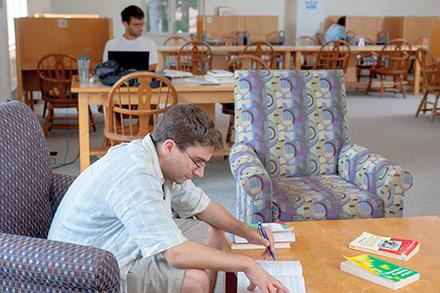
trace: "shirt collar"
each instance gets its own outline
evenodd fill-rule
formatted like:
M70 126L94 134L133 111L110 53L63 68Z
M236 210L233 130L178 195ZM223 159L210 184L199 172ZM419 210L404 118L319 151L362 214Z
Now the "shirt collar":
M165 180L161 169L158 155L157 150L151 138L151 134L147 134L142 141L142 145L147 149L149 154L151 154L154 170L162 184L164 184Z

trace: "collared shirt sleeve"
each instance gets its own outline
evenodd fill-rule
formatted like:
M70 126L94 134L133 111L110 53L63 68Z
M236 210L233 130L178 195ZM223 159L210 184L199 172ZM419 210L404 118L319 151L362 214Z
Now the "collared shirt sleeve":
M174 209L179 215L182 218L193 216L199 213L204 211L208 206L210 201L209 197L203 192L203 190L195 186L191 180L186 180L183 184L179 185L174 183L172 186L173 189L172 193L171 204Z
M151 256L183 243L186 239L172 219L170 205L163 197L162 185L159 179L153 175L141 170L136 170L119 179L109 194L109 199L110 205L115 213L127 230L130 238L134 240L141 252L143 257Z

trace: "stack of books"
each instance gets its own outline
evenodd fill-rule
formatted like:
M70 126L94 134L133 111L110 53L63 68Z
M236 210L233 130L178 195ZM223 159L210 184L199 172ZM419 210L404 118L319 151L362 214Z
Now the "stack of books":
M276 248L290 248L291 244L295 241L295 234L293 228L285 225L282 223L263 223L262 225L271 229L275 241L274 246ZM229 233L226 237L232 250L247 249L267 249L263 245L259 245L250 243L245 239L235 235L231 235ZM257 224L251 224L250 226L257 228Z
M346 261L341 262L340 269L345 272L370 281L382 286L395 290L403 287L419 279L420 277L419 273L415 271L374 257L367 255L361 255L353 257L345 257ZM419 240L412 240L381 236L375 235L364 231L360 236L353 240L349 245L350 248L380 255L405 261L409 260L412 256L418 252L420 245Z
M217 70L209 70L205 76L204 77L206 81L214 83L233 83L234 80L233 73L225 70L221 70L215 69Z

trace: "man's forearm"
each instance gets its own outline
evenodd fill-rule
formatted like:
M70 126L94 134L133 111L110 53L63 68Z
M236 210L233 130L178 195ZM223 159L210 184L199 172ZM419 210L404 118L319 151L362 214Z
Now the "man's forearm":
M241 222L234 217L222 206L214 201L210 201L208 207L202 212L196 215L198 219L206 222L212 226L220 230L228 232L232 234L240 236L244 236L248 230L249 226Z
M252 266L254 261L249 257L246 256L233 254L221 251L203 244L192 241L186 241L181 244L169 249L164 252L164 255L170 265L182 269L202 269L232 272L245 271Z

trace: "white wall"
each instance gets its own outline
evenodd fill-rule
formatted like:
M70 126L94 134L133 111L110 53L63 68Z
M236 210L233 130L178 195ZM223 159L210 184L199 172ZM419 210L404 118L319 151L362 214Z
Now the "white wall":
M11 97L11 87L10 83L11 81L10 76L10 72L9 61L10 63L9 55L8 36L6 6L6 0L0 0L0 78L0 101L3 101Z
M51 0L29 0L27 1L28 11L28 15L30 16L34 16L35 13L51 13Z
M102 17L113 18L113 36L119 36L123 34L124 30L121 20L120 13L124 8L130 5L136 5L140 7L145 11L146 5L146 1L144 0L89 0L45 0L50 2L50 11L48 12L55 13L90 14L98 14ZM45 9L48 7L40 6L33 9L33 13L45 12L47 11L38 11L38 9ZM34 0L29 0L29 3L36 1ZM40 2L43 0L39 0L35 2Z
M435 15L440 16L440 0L373 0L364 1L356 0L358 1L348 0L326 0L326 15L340 15L363 16L433 16Z
M338 16L342 15L355 16L440 16L440 0L420 0L416 1L412 0L370 0L366 1L354 0L316 0L319 2L323 2L324 9L322 17L318 19L320 20L307 18L303 21L300 20L301 16L307 14L304 3L307 0L297 0L297 9L298 19L296 32L297 36L306 34L311 35L320 30L324 21L327 16Z
M279 16L279 29L284 31L284 20L285 4L285 0L205 0L205 15L215 15L215 8L219 6L223 6L232 7L232 15L254 15Z

